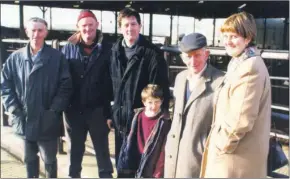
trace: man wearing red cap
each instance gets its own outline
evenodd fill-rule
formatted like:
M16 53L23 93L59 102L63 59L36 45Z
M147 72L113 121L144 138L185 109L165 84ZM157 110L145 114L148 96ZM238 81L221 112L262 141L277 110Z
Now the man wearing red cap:
M111 118L110 113L111 86L107 62L110 57L110 48L107 43L104 42L102 34L99 30L97 30L99 23L93 13L88 10L82 10L79 15L77 21L77 27L78 31L68 39L69 43L64 46L62 50L66 57L70 65L70 70L72 77L74 90L69 107L65 112L65 122L66 132L69 143L69 155L70 159L69 172L69 176L75 178L81 178L82 160L85 150L85 143L88 131L89 132L95 149L98 166L99 177L112 178L113 167L110 158L108 144L108 137L109 129L106 121Z

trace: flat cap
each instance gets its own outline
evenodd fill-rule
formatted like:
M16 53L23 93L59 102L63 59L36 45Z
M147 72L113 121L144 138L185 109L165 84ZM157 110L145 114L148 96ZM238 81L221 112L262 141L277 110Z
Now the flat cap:
M207 41L205 36L199 33L190 33L192 34L185 35L182 39L180 43L180 44L179 48L181 52L185 52L186 53L190 51L199 49L206 46L207 45Z

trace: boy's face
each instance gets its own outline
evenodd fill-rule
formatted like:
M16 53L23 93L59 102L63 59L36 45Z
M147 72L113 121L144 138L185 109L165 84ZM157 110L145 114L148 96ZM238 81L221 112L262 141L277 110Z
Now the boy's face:
M162 105L162 100L158 98L149 98L144 101L143 102L143 103L145 107L145 111L147 114L154 115L158 113L160 109L161 103Z

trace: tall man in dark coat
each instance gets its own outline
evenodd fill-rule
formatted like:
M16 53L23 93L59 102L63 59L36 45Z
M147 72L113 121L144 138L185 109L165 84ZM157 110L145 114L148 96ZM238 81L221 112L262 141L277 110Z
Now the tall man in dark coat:
M47 178L57 178L57 139L60 135L61 113L67 106L72 89L71 79L67 62L62 54L58 51L50 47L45 44L45 39L48 33L46 21L40 18L34 17L27 22L25 30L30 41L27 46L16 51L11 54L5 63L1 73L1 96L5 109L11 114L12 126L16 134L21 135L24 139L25 150L24 155L27 172L27 178L39 178L39 158L37 154L39 152L45 164L46 174Z
M134 114L133 109L143 107L141 96L142 89L150 83L159 85L163 89L164 95L163 107L168 110L170 93L169 92L168 67L161 51L157 47L147 40L144 36L140 34L141 25L140 16L138 12L131 8L126 8L121 10L118 17L118 26L123 35L112 47L112 54L110 62L110 71L112 82L114 98L114 103L112 112L114 121L115 131L115 147L116 159L118 159L121 143L123 138L128 135L130 127ZM111 120L107 121L110 128L112 122ZM123 177L119 173L117 177Z
M111 118L110 106L111 86L109 74L108 62L110 58L110 52L111 46L105 43L101 32L97 30L99 23L93 13L88 10L82 10L79 15L77 21L78 32L68 39L69 43L64 46L62 50L69 62L72 78L74 91L70 103L69 107L65 112L65 125L68 139L70 163L69 164L69 176L79 178L81 177L82 161L85 150L85 143L88 131L89 132L95 149L98 166L99 177L112 178L113 169L109 154L108 139L109 129L106 120Z

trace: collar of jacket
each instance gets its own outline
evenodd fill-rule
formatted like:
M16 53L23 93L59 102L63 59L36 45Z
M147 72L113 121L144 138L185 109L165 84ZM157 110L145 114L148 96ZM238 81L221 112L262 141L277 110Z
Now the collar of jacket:
M163 109L159 112L162 113L158 119L158 120L162 118L168 120L170 120L170 116L168 112L165 112ZM141 108L135 108L134 110L135 114L133 120L136 119L137 119L137 117L141 112L145 110L145 108L143 107Z
M214 68L209 64L207 64L206 68L202 73L200 77L201 79L202 77L205 81L206 82L211 81L212 74L211 76L212 72L212 68ZM187 77L187 75L189 72L189 70L185 70L188 72L185 73L185 77ZM188 78L185 78L185 82L187 79Z
M239 56L235 58L232 59L237 59L241 61L242 61L249 58L256 56L259 56L260 55L260 51L255 47L257 46L250 46L252 47L248 47L244 49L243 53Z
M25 47L23 53L23 54L25 58L25 60L30 60L30 43L28 43ZM48 58L50 55L49 53L45 53L48 46L44 41L44 44L42 48L42 50L40 56L40 57L44 58Z
M68 40L69 42L75 45L78 43L80 43L81 39L81 35L80 31L75 32L70 38L69 36ZM103 40L103 35L101 31L97 29L96 33L97 35L96 34L96 39L98 39L97 44L101 44Z
M140 47L144 47L150 44L148 42L142 34L139 34L139 36L138 40L136 44L137 49L140 49ZM115 51L119 51L120 48L123 47L122 42L124 38L122 37L120 37L117 41L112 47L112 50Z

